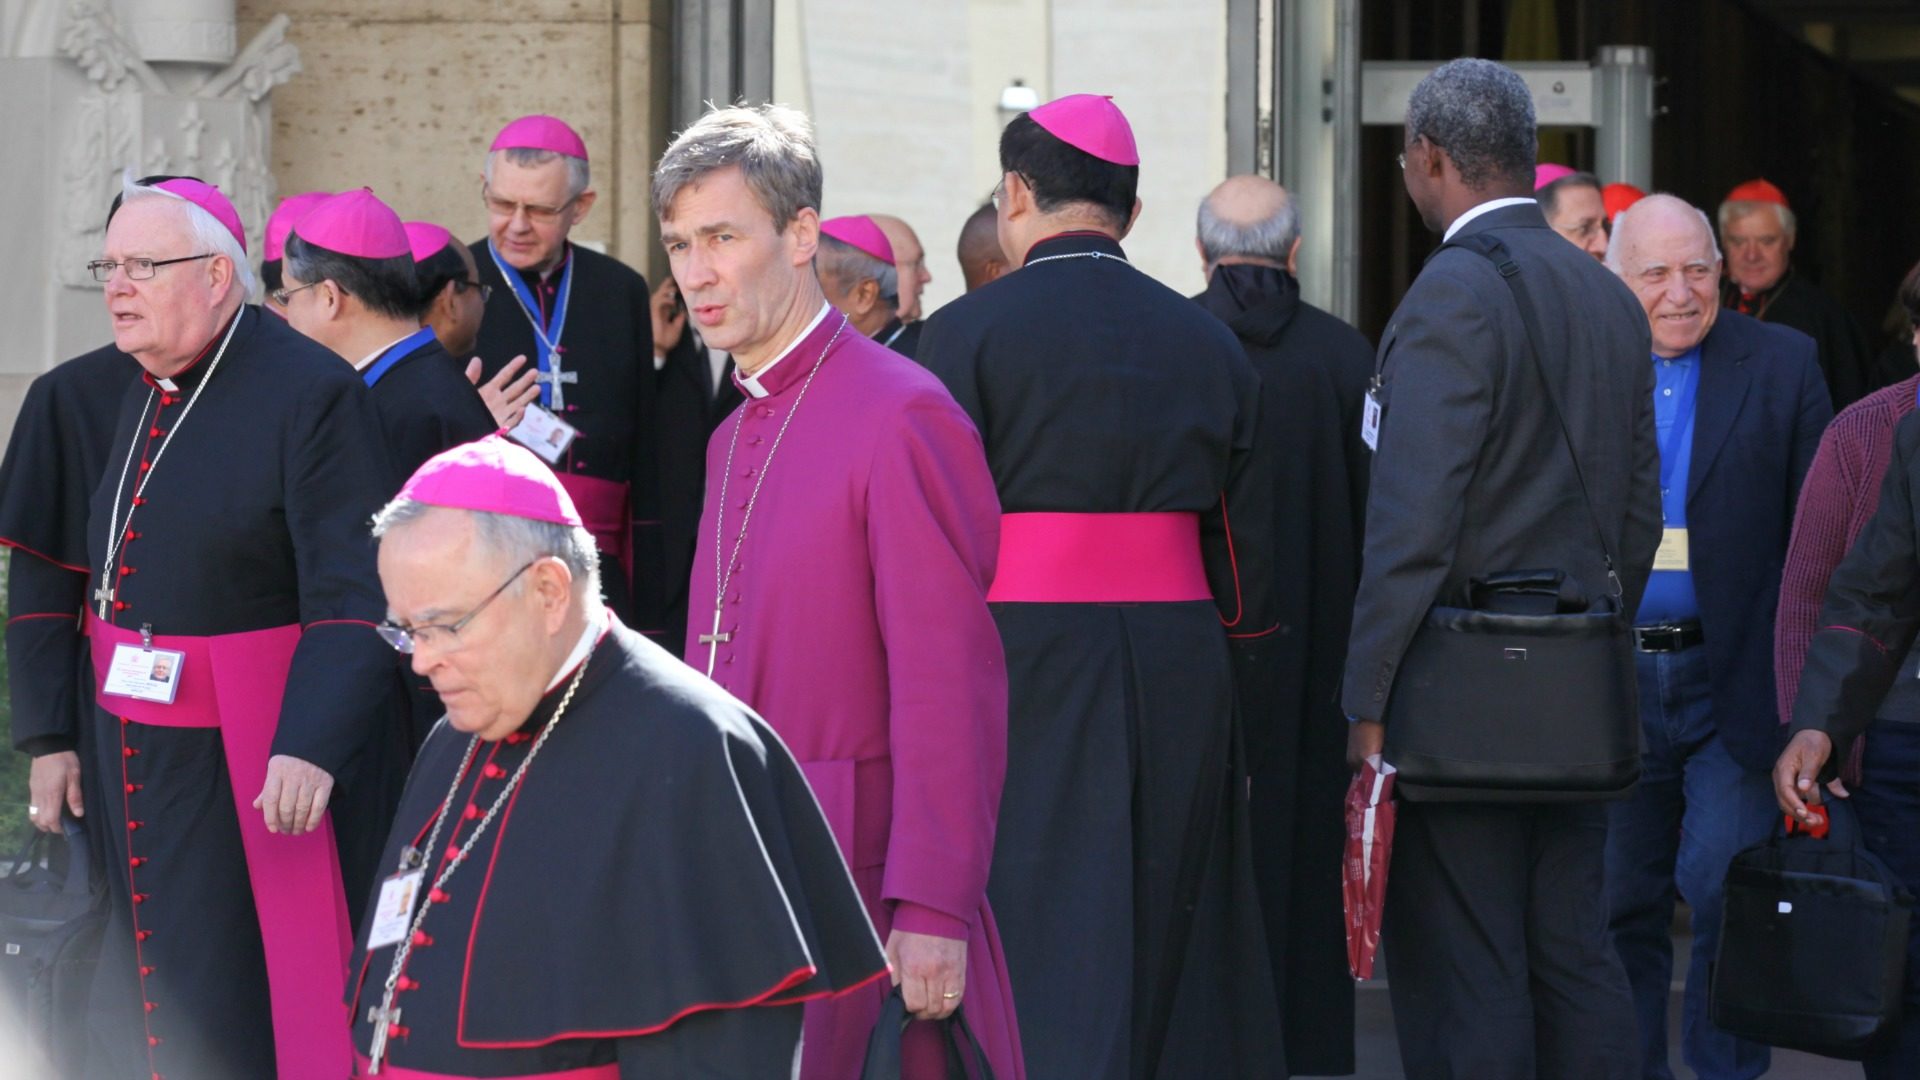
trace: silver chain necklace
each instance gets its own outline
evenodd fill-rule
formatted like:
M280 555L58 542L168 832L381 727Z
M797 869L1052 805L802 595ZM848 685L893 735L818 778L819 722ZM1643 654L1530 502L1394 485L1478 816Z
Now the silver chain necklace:
M109 543L99 587L93 597L99 604L99 618L108 619L109 605L117 599L117 587L112 583L117 567L116 560L125 537L119 513L126 478L140 438L136 426L115 490L108 535ZM213 376L241 320L241 313L236 312L205 375L196 386L180 416L166 434L157 452L136 484L132 502L127 506L126 528L130 530L134 512L163 455ZM144 426L147 422L147 413L152 407L156 390L151 388L139 418Z
M369 1052L369 1074L378 1074L387 1049L390 1026L398 1022L402 1011L392 1006L400 976L437 892L441 891L516 790L532 762L562 718L581 683L597 646L589 648L553 715L463 845L453 853L426 893L419 898L419 906L404 937L398 942L379 1006L368 1011L368 1020L375 1026ZM418 860L433 853L460 785L472 763L481 740L477 734L471 737L460 765L441 804L424 848L405 848L402 854L402 871L413 868Z
M709 645L709 661L706 672L710 678L714 671L718 645L732 641L732 634L720 631L726 589L742 547L753 510L775 455L791 422L827 355L849 323L849 319L843 314L842 320L814 362L767 452L744 510L740 525L740 534L736 539L731 555L722 561L725 510L733 459L745 413L752 403L744 404L736 414L728 448L716 512L715 537L716 566L715 570L716 588L712 633L698 635L697 643Z
M1046 262L1059 260L1081 258L1103 259L1115 261L1131 266L1131 262L1123 256L1099 251L1085 251L1052 255L1028 260L1022 267L1028 267Z

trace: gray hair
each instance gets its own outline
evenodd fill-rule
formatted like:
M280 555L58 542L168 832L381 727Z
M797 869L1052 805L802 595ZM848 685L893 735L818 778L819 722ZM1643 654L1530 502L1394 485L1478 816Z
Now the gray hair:
M585 528L484 511L461 510L473 519L480 544L505 562L516 566L550 555L565 564L590 605L601 595L599 553L593 536ZM378 541L393 531L413 523L432 510L445 508L399 496L377 512L372 521L372 536Z
M1721 203L1717 211L1718 224L1722 231L1734 221L1749 214L1765 210L1774 210L1785 235L1789 240L1795 237L1797 229L1797 219L1791 208L1773 202L1742 200L1735 201L1729 200Z
M1556 211L1558 198L1561 192L1573 187L1589 187L1597 193L1603 192L1603 185L1593 173L1582 171L1575 171L1559 178L1537 189L1535 193L1535 198L1544 214L1550 218Z
M898 271L896 266L885 262L837 238L822 233L815 259L816 271L845 292L870 277L878 284L880 296L890 303L898 303Z
M177 194L158 187L139 184L128 174L123 177L121 207L138 199L157 198L169 199L185 209L186 219L193 242L200 250L225 257L233 267L234 281L239 287L243 302L257 298L259 282L241 242L217 219L207 210Z
M708 112L674 139L653 172L652 205L656 217L663 220L680 191L711 173L738 166L749 189L772 218L776 229L785 229L803 209L821 208L823 181L811 123L803 113L782 105L722 107Z
M1281 190L1278 211L1262 219L1251 222L1235 222L1222 219L1216 214L1211 197L1201 200L1197 214L1197 235L1204 260L1210 267L1226 257L1262 258L1284 266L1300 234L1298 216L1290 193Z
M588 189L590 182L589 164L587 160L551 150L525 147L512 147L488 152L484 168L484 178L490 184L493 176L495 160L503 154L509 162L522 168L536 168L557 159L564 161L566 166L568 191L567 202L577 198Z
M1496 180L1525 180L1530 190L1537 151L1537 126L1533 98L1522 78L1510 68L1490 60L1463 57L1441 65L1422 79L1409 98L1406 114L1406 135L1409 143L1422 136L1449 155L1467 188L1480 191Z
M1624 277L1623 237L1631 231L1631 223L1636 213L1643 217L1652 210L1665 206L1680 205L1691 211L1698 221L1716 263L1721 262L1723 257L1710 221L1704 211L1677 196L1663 192L1656 192L1636 202L1630 207L1617 214L1612 224L1604 264L1611 271Z

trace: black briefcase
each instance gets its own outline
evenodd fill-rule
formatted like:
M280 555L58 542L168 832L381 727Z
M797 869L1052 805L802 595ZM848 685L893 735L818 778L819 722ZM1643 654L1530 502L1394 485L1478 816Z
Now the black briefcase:
M896 987L889 992L869 1040L861 1080L902 1080L902 1039L909 1020L901 991ZM964 1010L957 1008L949 1018L940 1022L946 1050L948 1080L994 1080L994 1075L981 1045L964 1018Z
M20 1020L34 1050L44 1057L51 1076L82 1076L87 1002L108 914L105 885L89 858L88 837L79 823L68 817L64 838L36 832L0 881L0 1010Z
M1859 1059L1900 1017L1913 897L1881 859L1862 848L1852 808L1843 802L1825 805L1831 828L1822 835L1778 835L1735 856L1725 881L1723 926L1711 982L1710 1019L1721 1030L1756 1042L1838 1058Z

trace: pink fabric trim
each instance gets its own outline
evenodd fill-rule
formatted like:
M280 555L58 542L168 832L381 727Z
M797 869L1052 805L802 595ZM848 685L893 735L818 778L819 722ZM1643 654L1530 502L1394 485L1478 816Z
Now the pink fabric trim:
M614 482L578 473L559 472L558 479L571 498L585 526L595 537L600 550L614 556L626 572L629 582L633 581L633 560L629 502L630 488L628 484Z
M352 945L344 893L330 821L300 837L270 834L252 801L263 786L289 668L302 633L298 625L209 637L154 635L153 646L185 653L176 700L171 706L99 694L101 708L135 722L162 727L220 727L262 937L271 991L278 1074L285 1080L332 1080L346 1074L352 1063L349 1020L340 996ZM140 633L88 616L98 694L116 645L141 643Z
M998 563L987 599L992 602L1081 603L1180 602L1213 599L1200 552L1197 513L1011 513L1002 515Z
M498 1077L493 1080L619 1080L620 1074L617 1062L604 1065L534 1074L516 1074L510 1077ZM480 1078L411 1069L383 1062L379 1076L393 1080L480 1080ZM369 1060L356 1052L354 1078L366 1077Z

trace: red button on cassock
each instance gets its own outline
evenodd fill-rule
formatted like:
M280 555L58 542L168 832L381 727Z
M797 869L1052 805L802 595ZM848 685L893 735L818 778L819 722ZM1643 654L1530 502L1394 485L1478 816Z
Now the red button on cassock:
M463 819L471 821L479 818L482 815L477 806L469 804L463 811Z
M129 860L130 867L137 868L143 865L148 860L143 857L131 857Z
M483 769L483 775L490 779L499 779L505 776L505 770L497 764L489 763Z
M136 831L143 827L144 823L139 821L128 821L127 826L129 831Z
M419 985L418 981L406 976L400 976L396 982L396 989L400 991L410 991L416 989Z
M156 970L156 968L152 966L142 966L139 970L142 977L151 976Z
M450 900L450 895L437 887L430 890L429 897L430 901L437 904L444 904Z
M156 1002L147 1001L144 1007L146 1012L150 1013L156 1010L158 1006Z
M416 947L427 947L432 945L432 938L423 931L416 930L412 936L411 943Z
M153 932L149 930L141 930L136 933L136 940L140 942L144 942L152 936Z
M142 904L149 898L149 894L141 893L137 893L132 895L132 902L137 905Z

